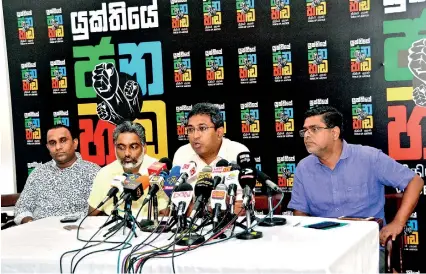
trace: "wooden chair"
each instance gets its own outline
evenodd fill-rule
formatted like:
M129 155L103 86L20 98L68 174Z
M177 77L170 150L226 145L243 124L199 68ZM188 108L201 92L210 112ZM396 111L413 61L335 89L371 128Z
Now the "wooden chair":
M261 195L257 196L256 194L255 199L255 210L257 211L261 211L265 213L269 212L268 203L268 196L266 195ZM285 205L289 202L288 200L290 195L285 195L285 197L282 203L277 208L274 212L275 215L281 215L284 210L286 207ZM274 207L277 205L281 198L281 194L275 194L272 199L272 203Z
M15 206L16 203L19 198L20 194L20 193L16 194L13 194L1 195L1 206L4 207L10 207ZM9 215L5 213L1 213L1 223L5 225L3 225L1 226L1 230L11 227L15 225L14 220L13 222L14 217Z
M1 206L4 207L10 207L15 205L18 199L19 199L20 193L16 193L18 194L13 194L1 195Z
M386 240L385 247L385 273L403 273L403 248L404 244L403 239L403 232L397 236L395 241L393 241L391 236ZM401 204L403 194L385 194L385 215L386 223L390 223L393 219ZM378 218L375 218L370 221L376 221L379 225L379 229L383 228L384 223L382 219ZM344 220L360 220L358 217L357 219L351 218L338 218Z
M404 236L403 232L397 236L395 241L392 241L392 237L389 237L386 241L385 248L385 269L386 273L404 273L403 254L404 240ZM386 200L385 205L385 216L387 223L390 223L393 219L401 205L402 201L403 193L399 193L397 194L386 194L385 196Z

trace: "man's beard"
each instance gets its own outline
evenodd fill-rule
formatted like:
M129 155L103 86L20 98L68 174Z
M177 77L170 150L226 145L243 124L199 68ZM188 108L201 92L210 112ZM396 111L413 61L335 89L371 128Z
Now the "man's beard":
M122 165L123 169L130 170L134 169L142 164L144 157L144 153L142 153L137 160L136 163L126 163L122 161L124 160L120 160L120 164ZM116 158L119 159L119 158L116 152Z

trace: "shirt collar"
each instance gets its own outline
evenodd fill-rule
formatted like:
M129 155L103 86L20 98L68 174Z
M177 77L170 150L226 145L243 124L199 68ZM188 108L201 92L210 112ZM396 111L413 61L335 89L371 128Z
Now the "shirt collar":
M339 161L343 159L344 159L348 158L351 154L350 149L346 141L344 139L342 142L342 152L340 156ZM317 156L313 155L315 156L315 162L318 164L322 164Z
M350 149L346 141L344 139L343 141L343 145L342 152L340 158L341 159L345 159L349 157L350 155Z
M70 168L77 164L78 165L82 160L82 158L79 152L75 152L77 159L70 167L67 168ZM53 159L50 161L50 165L53 167L59 168L54 160Z
M229 140L227 138L223 137L222 136L222 141L221 146L218 153L218 157L220 157L222 159L226 159L227 157L227 147Z

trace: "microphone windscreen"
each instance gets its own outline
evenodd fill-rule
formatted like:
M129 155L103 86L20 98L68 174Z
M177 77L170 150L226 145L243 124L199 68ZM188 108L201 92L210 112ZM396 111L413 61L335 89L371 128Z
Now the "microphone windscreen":
M210 172L210 174L213 170L213 168L212 167L207 165L208 166L203 167L202 172Z
M237 155L237 164L242 168L254 168L255 164L254 165L254 160L252 157L250 152L246 151L247 152L242 152Z
M150 186L149 180L149 176L143 175L143 176L138 173L139 174L132 174L124 173L124 175L128 178L125 180L129 180L134 181L140 183L141 183L143 190Z
M171 170L173 165L171 160L169 158L165 157L164 157L160 159L159 162L164 163L166 164L167 168L167 170Z
M229 166L229 162L225 159L222 159L218 161L216 165L216 167L225 167Z
M182 183L177 189L176 191L175 189L175 193L177 190L177 192L184 191L192 191L193 189L193 188L190 184L186 183Z
M140 176L134 181L141 183L144 191L146 189L150 186L149 177L149 176L143 175L144 176Z

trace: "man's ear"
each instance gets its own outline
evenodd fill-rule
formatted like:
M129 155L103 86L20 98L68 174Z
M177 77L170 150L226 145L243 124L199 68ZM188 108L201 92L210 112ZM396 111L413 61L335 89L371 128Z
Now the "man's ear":
M224 134L224 127L221 127L217 129L216 132L219 138L222 138Z
M73 140L73 144L74 150L77 150L78 146L79 143L78 138L74 138Z
M332 131L333 131L333 139L335 140L339 139L340 133L340 128L336 126L337 127L334 127Z

